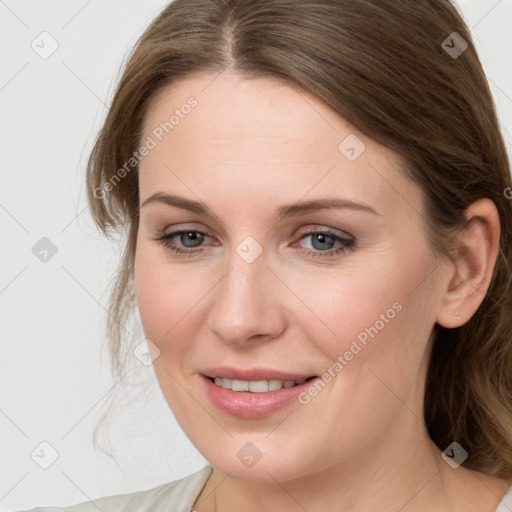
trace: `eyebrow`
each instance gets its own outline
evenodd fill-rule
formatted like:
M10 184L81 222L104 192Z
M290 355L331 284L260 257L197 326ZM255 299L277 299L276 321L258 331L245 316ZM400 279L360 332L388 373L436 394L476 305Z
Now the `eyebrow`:
M275 214L281 219L298 216L321 210L330 209L351 209L371 213L376 215L380 215L375 209L368 205L360 202L339 198L326 197L308 201L288 204L283 205L276 209ZM208 207L202 203L177 196L160 192L156 192L143 201L140 208L142 208L149 204L158 203L186 210L198 214L206 216L214 216L212 211Z

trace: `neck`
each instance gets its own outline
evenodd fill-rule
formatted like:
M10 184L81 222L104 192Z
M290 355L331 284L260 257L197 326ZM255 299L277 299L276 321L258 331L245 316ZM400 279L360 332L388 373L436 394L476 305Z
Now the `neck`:
M197 501L195 507L198 512L232 512L242 510L249 512L279 510L283 512L300 510L330 512L354 512L364 510L400 510L404 512L469 510L468 505L475 506L474 510L494 511L508 486L507 482L459 467L455 471L442 460L440 450L432 443L422 422L408 411L408 429L383 429L382 435L362 450L359 446L354 451L354 456L345 460L338 466L329 466L293 479L279 481L273 478L271 468L263 472L272 477L270 482L243 480L215 469ZM392 431L410 434L391 437ZM461 495L466 499L466 509L461 501Z

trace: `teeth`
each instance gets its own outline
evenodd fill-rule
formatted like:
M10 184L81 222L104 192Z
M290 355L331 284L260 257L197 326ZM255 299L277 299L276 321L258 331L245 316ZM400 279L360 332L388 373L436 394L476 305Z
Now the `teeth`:
M305 382L306 378L299 381L289 380L284 381L278 380L247 381L217 377L214 380L215 384L227 389L239 392L247 391L252 392L259 393L278 390L284 387L286 388L301 384Z
M234 391L249 391L249 383L248 381L236 380L232 380L232 388L230 388Z
M247 384L247 390L251 392L259 392L257 393L265 392L269 391L269 381L249 381ZM244 381L240 381L238 382L242 382L246 383Z
M279 380L271 380L269 381L268 382L268 389L269 391L278 390L282 388L283 386L283 382Z

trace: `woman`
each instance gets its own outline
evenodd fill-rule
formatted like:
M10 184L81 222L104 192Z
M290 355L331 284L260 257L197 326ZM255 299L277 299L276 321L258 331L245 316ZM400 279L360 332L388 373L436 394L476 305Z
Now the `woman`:
M154 370L165 398L183 430L210 464L195 474L154 489L82 503L65 510L193 510L422 511L504 511L512 508L512 303L511 299L512 217L510 167L488 84L466 25L449 0L402 2L391 0L175 0L147 28L128 61L89 162L87 181L92 214L101 230L127 229L126 248L111 301L110 340L116 372L134 347L121 338L121 326L136 302Z

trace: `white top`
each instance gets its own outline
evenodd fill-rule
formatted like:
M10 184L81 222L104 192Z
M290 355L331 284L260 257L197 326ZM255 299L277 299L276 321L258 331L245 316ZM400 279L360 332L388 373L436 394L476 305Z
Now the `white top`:
M146 490L132 493L101 497L94 500L81 503L67 507L37 507L33 509L18 512L97 512L108 512L189 512L207 481L213 469L212 465L207 465L202 469L186 477ZM511 485L495 512L510 512L512 508L512 485Z

